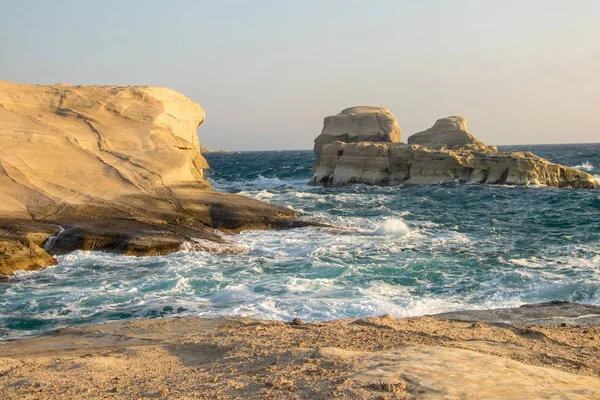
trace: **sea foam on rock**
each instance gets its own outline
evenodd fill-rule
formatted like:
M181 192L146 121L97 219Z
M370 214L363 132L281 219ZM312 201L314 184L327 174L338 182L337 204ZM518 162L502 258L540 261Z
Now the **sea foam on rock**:
M315 151L317 156L313 169L313 176L309 184L336 187L360 183L376 185L423 184L433 184L456 180L467 183L526 185L540 185L592 189L598 188L598 184L592 176L584 172L568 167L550 162L530 152L501 152L494 146L487 146L468 132L465 117L454 116L438 120L433 127L408 138L408 144L398 143L385 137L360 141L337 140L320 146L317 153L317 148L323 134L315 139ZM360 139L360 134L354 135Z

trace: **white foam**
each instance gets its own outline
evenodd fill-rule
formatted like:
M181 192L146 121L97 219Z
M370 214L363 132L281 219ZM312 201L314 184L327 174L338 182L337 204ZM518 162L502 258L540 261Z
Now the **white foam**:
M407 236L409 234L409 230L406 224L402 219L396 218L391 218L385 220L381 225L377 226L373 232L374 235L378 236L401 237Z
M266 199L270 199L274 197L274 195L266 190L267 189L264 189L252 196L249 196L257 199L262 200Z
M212 241L196 238L194 238L190 241L184 242L181 246L181 250L185 252L206 252L230 254L236 254L249 252L250 248L241 244L230 242L223 243L219 243Z
M234 190L241 190L253 192L258 192L262 190L274 190L276 191L286 189L311 190L319 189L308 185L308 179L282 179L275 177L271 178L263 176L259 174L255 179L251 180L229 181L208 179L211 184L215 189L223 191Z
M285 185L286 183L280 179L276 177L271 178L265 177L259 174L257 178L255 180L248 182L254 186L259 187L263 187L267 188L270 187L275 187Z
M44 250L48 251L49 250L50 250L57 239L65 230L61 225L60 227L60 231L55 235L54 235L47 239L47 240L44 246Z
M184 277L180 277L177 281L174 288L171 291L171 293L186 294L193 294L193 288L191 287L189 278Z
M296 316L306 320L363 317L388 313L398 318L458 310L518 306L527 302L561 298L590 303L600 303L600 252L593 243L542 249L533 254L520 252L517 245L497 241L452 219L439 218L433 211L402 211L407 200L401 190L415 190L425 192L431 189L408 189L360 186L336 189L306 186L307 179L269 178L260 176L252 180L214 183L219 189L243 194L301 211L311 220L339 227L335 229L311 227L280 231L247 231L223 238L226 244L196 239L184 244L182 252L151 258L128 257L96 252L77 252L58 257L59 265L49 269L18 274L4 291L0 304L9 316L24 312L10 306L23 304L27 315L70 323L75 319L91 323L127 313L140 318L168 307L180 315L240 315L265 319L288 320ZM424 196L412 200L427 203L433 201ZM502 217L497 217L492 226L502 225ZM504 187L488 189L497 192L507 191ZM454 190L439 186L435 190ZM578 240L574 234L567 242Z
M509 262L523 267L532 268L537 268L541 267L541 266L538 259L534 257L533 257L529 259L520 258L510 259Z
M571 168L578 169L584 171L592 171L594 168L592 164L588 161L585 162L574 166Z

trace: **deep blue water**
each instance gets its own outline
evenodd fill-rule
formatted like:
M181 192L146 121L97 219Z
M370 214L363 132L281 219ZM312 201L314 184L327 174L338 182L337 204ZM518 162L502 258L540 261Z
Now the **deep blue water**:
M334 225L345 229L308 228L267 232L248 231L230 238L246 252L236 255L185 251L161 257L136 258L93 252L76 252L59 258L59 266L23 274L0 283L0 337L8 339L69 325L95 323L118 319L162 316L235 314L261 318L318 320L376 315L414 316L458 309L504 307L551 300L569 300L600 305L600 191L547 188L448 184L412 187L370 187L361 185L334 190L308 186L313 160L312 151L280 151L206 155L212 169L206 174L216 189L248 196L293 208L309 219ZM600 144L502 147L509 150L529 150L552 161L576 167L596 175L600 173Z

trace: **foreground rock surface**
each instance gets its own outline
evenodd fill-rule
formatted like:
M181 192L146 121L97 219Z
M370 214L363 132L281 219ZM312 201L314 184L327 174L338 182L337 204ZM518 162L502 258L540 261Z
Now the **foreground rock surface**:
M364 106L358 106L342 110L339 114L326 117L324 120L324 124L322 132L314 141L314 150L316 157L316 166L320 161L320 157L323 146L336 141L347 143L353 143L366 141L381 142L400 142L402 132L397 121L389 110L380 107Z
M39 337L0 344L0 391L6 399L29 398L53 399L110 397L115 398L192 398L197 395L209 398L278 398L427 399L450 398L477 399L513 399L532 398L597 399L600 395L599 326L556 325L530 326L447 320L441 316L398 319L385 316L295 325L288 323L238 318L205 319L192 317L164 319L122 321L100 325L61 329ZM566 304L547 304L528 308L529 317L543 319L553 314L564 315ZM506 315L522 315L522 308L501 310ZM577 305L569 305L573 317L576 313Z
M596 181L590 174L571 168L552 163L529 152L501 152L495 147L488 147L468 132L465 117L449 117L437 121L432 128L409 137L409 144L397 143L383 140L352 143L337 141L322 146L314 165L312 178L309 184L336 187L360 183L375 185L426 184L433 184L456 180L467 183L521 185L542 185L554 187L566 187L592 189L599 187Z
M537 325L559 325L600 326L600 306L581 304L564 301L555 301L551 302L531 305L526 305L516 308L510 308L486 310L477 310L461 311L445 313L435 315L435 318L442 319L462 321L480 321L488 323L516 325L520 326Z
M30 269L54 263L49 254L59 254L77 249L113 251L126 254L143 255L162 254L178 250L182 242L195 238L223 241L213 232L215 228L228 232L250 229L282 227L296 215L293 211L244 197L214 192L203 178L202 169L209 167L200 152L197 129L206 116L198 104L171 89L146 86L112 86L26 85L0 81L0 244L0 273L6 274L18 269Z

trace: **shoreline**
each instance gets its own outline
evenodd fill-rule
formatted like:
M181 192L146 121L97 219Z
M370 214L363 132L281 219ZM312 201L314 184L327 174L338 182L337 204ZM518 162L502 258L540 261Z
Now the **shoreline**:
M59 399L64 398L327 398L439 398L445 396L458 396L462 398L510 398L563 396L567 398L598 398L600 391L600 307L566 302L552 302L509 309L466 311L399 319L387 316L295 324L227 316L215 318L185 317L129 320L55 330L41 335L0 344L0 389L8 399L25 398Z

